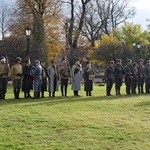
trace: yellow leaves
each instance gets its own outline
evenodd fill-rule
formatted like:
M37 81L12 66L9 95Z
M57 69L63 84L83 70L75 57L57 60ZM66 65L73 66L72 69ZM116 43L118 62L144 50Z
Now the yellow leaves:
M120 43L118 39L112 35L103 35L102 40L101 40L99 45L104 45L110 43L115 43L113 44L118 43L116 44Z

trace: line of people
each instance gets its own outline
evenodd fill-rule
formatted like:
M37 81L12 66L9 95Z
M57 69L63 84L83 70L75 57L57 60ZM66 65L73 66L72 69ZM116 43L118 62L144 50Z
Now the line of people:
M128 59L127 64L124 68L122 65L122 60L118 58L115 64L114 61L110 61L105 71L104 79L106 82L106 94L107 96L111 96L111 91L113 84L114 83L115 83L115 87L116 95L121 95L121 92L120 92L123 81L124 80L126 87L126 94L128 95L132 94L136 94L138 90L139 95L141 93L144 93L144 83L145 85L145 93L150 93L150 60L147 60L145 66L144 64L144 60L142 59L139 60L139 63L134 62L133 64L131 59Z
M81 81L83 77L84 79L84 89L86 92L86 96L91 96L91 92L93 89L93 80L95 76L95 75L94 71L89 62L87 63L87 67L83 70L79 60L76 60L75 64L73 65L71 69L70 68L68 62L66 58L63 58L62 61L61 65L59 66L54 62L56 61L51 61L51 65L47 68L44 61L35 60L35 64L33 66L29 60L25 61L25 65L22 65L22 59L19 57L16 58L16 61L14 65L10 67L8 63L6 62L6 58L1 56L0 61L0 99L5 99L5 97L7 90L7 83L10 78L13 82L13 87L14 99L20 99L20 91L22 90L24 93L24 98L31 98L31 90L33 90L34 94L33 98L37 99L41 97L43 98L44 97L44 93L48 88L49 96L50 97L55 97L55 92L58 91L59 81L60 83L60 87L62 96L68 96L68 82L70 78L72 81L72 89L74 93L74 96L79 96L78 92L81 88Z

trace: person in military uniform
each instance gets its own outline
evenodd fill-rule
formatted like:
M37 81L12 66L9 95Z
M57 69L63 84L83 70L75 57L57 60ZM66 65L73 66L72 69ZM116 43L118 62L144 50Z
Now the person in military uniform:
M11 77L13 81L13 86L14 98L16 99L20 99L19 94L20 94L21 84L22 77L23 73L23 68L21 64L21 60L22 61L20 57L18 57L16 58L16 62L11 68Z
M146 61L145 70L145 77L146 75L145 87L146 93L150 93L150 60L148 60Z
M138 75L138 71L137 64L135 61L133 64L133 77L132 90L132 94L136 94L136 90L138 83L139 80Z
M88 60L87 65L86 69L85 67L83 74L84 82L84 91L86 91L86 96L92 96L91 93L93 90L93 82L95 75L94 69L91 67L91 64Z
M114 65L114 61L110 61L108 66L107 67L105 71L104 78L106 82L106 94L107 96L111 96L111 91L115 77L114 76L114 69L115 71Z
M130 59L128 59L128 62L124 69L125 71L125 80L126 90L126 94L130 95L132 93L131 89L132 90L133 76L133 71L132 60Z
M62 65L60 68L60 72L59 70L60 74L61 89L61 92L62 96L67 96L67 93L68 81L70 77L70 73L71 71L66 58L63 58L62 61L63 64Z
M48 86L49 86L48 90L49 88L49 97L52 97L50 96L55 97L55 92L59 90L58 89L59 83L58 84L59 78L59 74L57 66L54 60L52 60L51 63L52 64L48 67L47 71L48 71L49 82Z
M121 95L120 90L122 85L123 79L125 73L124 68L123 68L121 59L117 59L114 72L115 80L115 85L116 95Z
M71 73L72 75L72 89L74 93L74 96L79 96L79 94L78 93L81 88L82 73L82 67L78 58L75 63L72 67Z
M23 68L23 79L22 86L22 90L24 93L24 98L31 98L30 92L33 88L33 73L32 75L33 71L33 68L30 61L28 59L25 63L25 66Z
M40 97L41 88L42 78L42 68L39 60L35 60L35 67L33 73L33 80L34 94L34 99L39 99Z
M1 99L5 100L5 96L7 91L7 87L8 79L10 75L10 68L9 64L6 63L6 61L5 57L1 57L0 60L0 99Z
M146 76L145 73L145 66L143 64L144 60L142 59L141 58L139 63L138 70L138 75L139 79L138 84L138 93L144 93L144 89L143 86L144 88L145 76Z
M45 61L41 61L42 71L42 78L41 91L41 97L44 98L44 92L47 91L47 80L48 74L46 66Z

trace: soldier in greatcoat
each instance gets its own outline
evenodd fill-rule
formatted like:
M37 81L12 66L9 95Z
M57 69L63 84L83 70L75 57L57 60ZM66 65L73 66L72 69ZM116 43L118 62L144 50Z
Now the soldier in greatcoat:
M59 81L59 74L57 66L54 60L52 60L51 63L52 64L48 67L47 72L48 70L49 82L48 83L49 97L53 96L51 97L55 97L55 92L58 91L58 87L59 83L58 85Z
M111 96L111 91L114 81L115 77L114 76L114 69L115 71L114 65L114 61L110 61L108 66L107 67L105 71L104 78L106 82L106 94L107 96Z
M144 89L143 86L144 88L145 76L146 78L145 71L145 66L143 65L144 61L145 60L141 59L140 60L138 68L138 75L139 79L138 84L138 93L144 93Z
M126 90L126 94L130 95L132 93L131 89L132 91L133 77L133 71L132 60L130 59L128 59L128 62L124 69L125 71L125 80Z
M10 75L10 68L9 64L6 63L6 61L5 57L1 57L0 60L0 99L6 100L5 99L5 95L7 91L7 87L8 79Z
M44 98L44 91L47 91L47 80L48 74L46 66L45 61L41 61L42 71L42 78L41 91L41 97Z
M33 80L34 94L34 99L39 99L40 97L41 88L42 78L42 68L39 60L35 60L35 67L33 73Z
M24 93L24 98L31 98L30 92L33 88L33 69L34 69L29 60L28 59L25 63L25 66L23 68L23 79L22 86L22 90Z
M146 93L150 93L150 60L148 60L146 61L145 70L145 77L146 75L145 87Z
M136 90L138 83L139 80L138 75L138 71L137 64L135 61L133 64L133 77L132 90L132 94L136 94Z
M78 58L75 63L72 67L72 72L71 70L72 78L72 89L74 93L74 96L79 96L78 91L80 91L81 87L82 72L82 67Z
M125 72L123 67L122 64L122 60L121 59L117 59L114 72L115 78L115 85L116 95L121 95L120 91L121 89L122 84Z
M59 70L60 76L61 88L61 92L62 96L67 96L67 93L68 81L71 76L70 72L71 74L71 71L69 65L66 58L63 58L62 61L63 65L62 63L62 66L60 66L60 72Z
M83 74L84 82L84 91L86 91L86 96L92 96L91 93L93 90L93 82L95 75L94 69L91 67L91 63L89 62L87 62L87 66L84 70Z
M13 81L13 86L14 98L16 99L20 99L19 94L20 94L21 84L23 72L23 68L21 64L22 59L19 57L16 58L16 62L11 68L11 77Z

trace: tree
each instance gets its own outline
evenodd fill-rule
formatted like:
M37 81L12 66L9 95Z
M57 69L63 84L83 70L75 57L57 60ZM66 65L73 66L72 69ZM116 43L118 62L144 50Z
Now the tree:
M89 0L82 0L78 1L79 5L76 4L78 3L74 0L71 0L66 2L68 5L69 3L70 10L68 18L65 23L66 31L67 45L69 46L67 47L68 53L68 58L70 62L70 65L72 65L79 56L78 55L78 50L77 52L79 38L81 33L84 22L85 16L87 9L87 4L91 1ZM75 9L76 7L76 11Z
M115 60L117 58L121 58L121 56L123 53L123 48L121 42L119 42L119 40L115 37L112 35L104 35L102 38L102 40L98 42L97 46L94 50L92 54L92 56L95 60L104 61L106 62L106 64L111 60Z
M101 35L106 34L112 34L114 29L115 29L121 24L128 19L133 17L135 13L135 9L131 7L129 7L129 4L130 0L126 1L122 0L93 0L88 4L90 4L88 7L88 11L86 14L85 22L84 27L83 36L86 36L87 38L91 43L91 47L94 47L94 43L96 39L97 40L101 38Z
M5 2L3 1L5 0L1 0L0 3L0 31L2 39L4 39L8 31L9 26L11 19L12 15L11 17L11 10L9 6L10 5Z
M58 30L55 30L55 34L51 34L52 28L54 27L54 23L58 24L59 16L60 9L59 4L57 0L39 0L41 1L35 0L16 0L16 9L14 13L16 17L11 27L11 32L15 35L20 35L20 36L24 34L25 27L29 25L32 27L32 47L33 47L32 51L34 51L34 59L39 59L39 55L42 60L47 60L48 52L48 48L49 42L59 39L55 37L55 35ZM57 43L55 42L54 42L55 44ZM56 20L58 21L54 21L55 20Z

